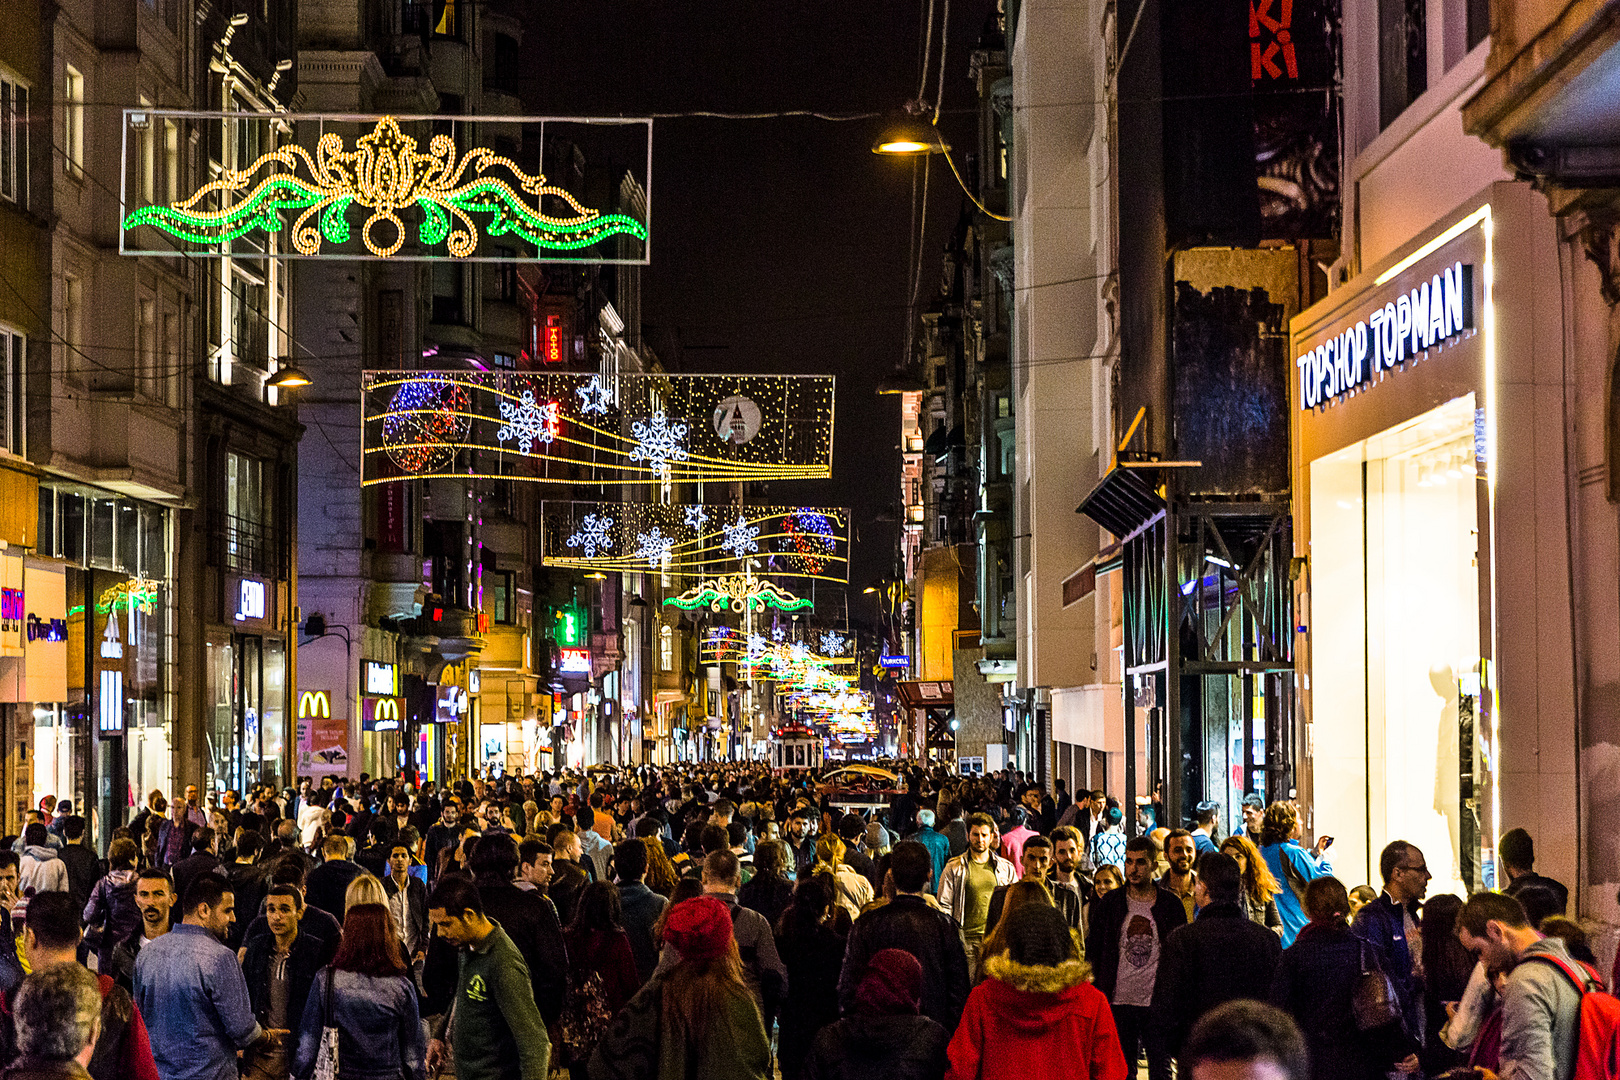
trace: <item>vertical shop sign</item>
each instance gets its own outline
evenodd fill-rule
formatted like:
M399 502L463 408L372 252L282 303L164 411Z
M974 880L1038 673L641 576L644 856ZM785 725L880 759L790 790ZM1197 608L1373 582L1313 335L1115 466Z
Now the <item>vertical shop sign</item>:
M24 655L24 627L26 616L22 557L7 555L0 557L0 657L20 657Z

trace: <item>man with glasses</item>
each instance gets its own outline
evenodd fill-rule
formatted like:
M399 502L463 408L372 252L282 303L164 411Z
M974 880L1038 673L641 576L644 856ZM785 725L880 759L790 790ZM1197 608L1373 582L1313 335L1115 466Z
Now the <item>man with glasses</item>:
M1382 894L1357 912L1352 930L1375 951L1383 970L1390 974L1408 1035L1421 1044L1424 1036L1422 948L1420 925L1416 913L1425 895L1431 877L1422 851L1408 842L1397 840L1388 844L1380 855L1380 871L1385 884ZM1405 1063L1416 1069L1417 1059L1414 1054Z

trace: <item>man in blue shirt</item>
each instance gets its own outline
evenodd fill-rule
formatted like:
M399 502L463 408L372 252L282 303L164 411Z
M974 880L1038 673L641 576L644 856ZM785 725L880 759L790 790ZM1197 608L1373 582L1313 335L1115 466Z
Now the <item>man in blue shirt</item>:
M162 1019L149 1029L154 1057L161 1080L236 1080L238 1072L237 1052L266 1039L278 1041L286 1032L265 1030L256 1022L244 976L234 953L222 943L234 920L234 897L226 880L215 875L201 875L190 886L184 898L183 921L169 933L144 945L136 959L135 999L143 1015Z

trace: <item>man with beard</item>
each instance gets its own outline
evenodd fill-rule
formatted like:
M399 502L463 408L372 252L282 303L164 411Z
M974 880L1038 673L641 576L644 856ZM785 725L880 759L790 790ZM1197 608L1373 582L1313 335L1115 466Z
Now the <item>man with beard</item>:
M1192 867L1196 854L1196 845L1191 833L1184 829L1177 829L1170 832L1166 839L1166 859L1170 867L1157 884L1180 899L1185 909L1187 921L1191 921L1195 910L1194 891L1198 876Z
M1150 1009L1161 951L1170 932L1190 921L1180 899L1153 883L1158 848L1150 837L1136 836L1126 843L1124 871L1126 888L1112 890L1093 903L1085 953L1093 967L1095 986L1108 997L1128 1066L1134 1071L1139 1052L1146 1049L1151 1080L1171 1080L1171 1058L1161 1034L1150 1024Z
M136 882L134 899L141 918L141 925L112 951L109 973L127 990L133 990L136 961L141 950L145 945L169 933L173 925L172 909L175 899L171 881L166 871L156 868L149 868L140 873Z
M1072 893L1076 902L1076 912L1082 912L1085 905L1091 901L1093 894L1092 885L1081 868L1083 846L1076 828L1072 826L1061 826L1052 833L1052 868L1047 878L1047 884L1055 896L1059 889ZM1084 924L1077 918L1070 926L1084 936Z

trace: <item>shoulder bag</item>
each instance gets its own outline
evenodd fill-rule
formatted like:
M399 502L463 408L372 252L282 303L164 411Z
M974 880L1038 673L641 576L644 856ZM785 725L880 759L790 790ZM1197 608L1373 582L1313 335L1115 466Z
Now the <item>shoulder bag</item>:
M328 966L321 1038L313 1074L313 1080L337 1080L339 1068L339 1030L333 1023L332 1012L333 984L336 973Z
M1393 1023L1402 1023L1402 1017L1392 981L1380 966L1368 964L1368 945L1358 938L1359 974L1353 986L1351 998L1352 1013L1359 1031L1368 1032Z

